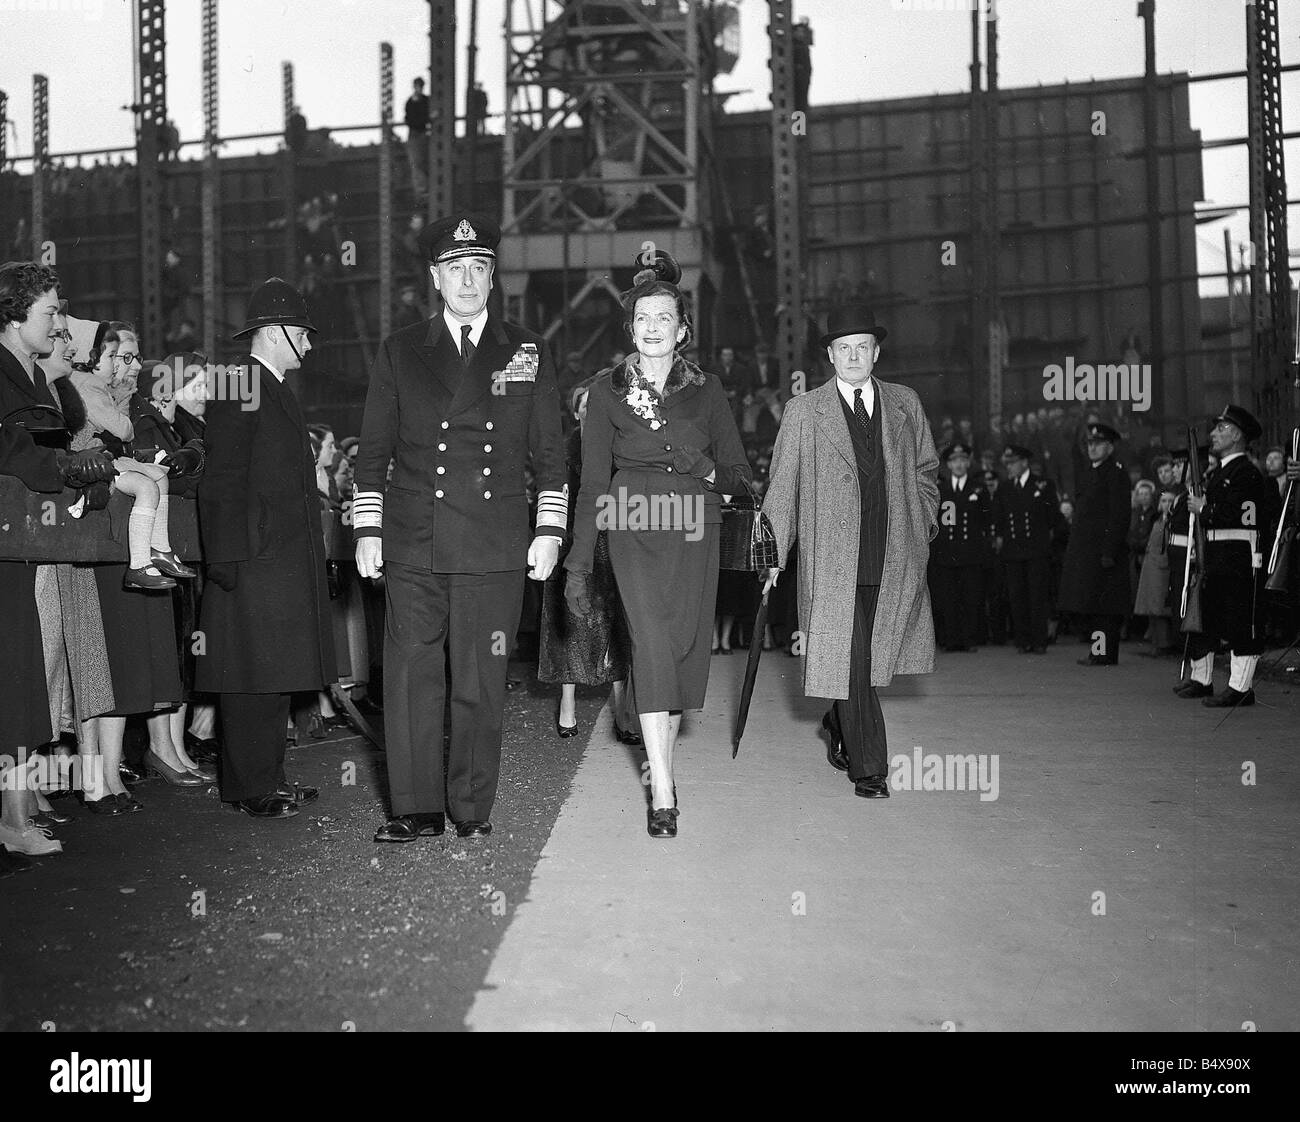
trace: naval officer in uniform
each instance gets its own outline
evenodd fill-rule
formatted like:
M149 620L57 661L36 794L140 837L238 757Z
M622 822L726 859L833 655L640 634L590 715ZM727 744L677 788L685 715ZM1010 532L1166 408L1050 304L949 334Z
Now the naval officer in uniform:
M554 364L543 337L499 318L487 309L500 233L495 224L475 214L457 214L426 227L420 241L444 307L429 320L401 329L385 339L371 375L360 442L353 511L357 564L362 577L386 573L385 717L392 818L376 833L376 841L405 842L443 833L448 810L461 837L485 837L497 789L508 656L520 615L525 575L544 581L554 569L567 522L566 470ZM530 531L524 467L531 460L539 493L536 529ZM450 757L443 775L444 705L450 690Z
M942 459L946 469L939 473L939 531L930 551L930 585L936 620L937 643L946 651L969 652L975 649L980 607L984 594L983 572L991 546L992 500L982 483L968 475L973 451L970 446L959 441L945 449Z

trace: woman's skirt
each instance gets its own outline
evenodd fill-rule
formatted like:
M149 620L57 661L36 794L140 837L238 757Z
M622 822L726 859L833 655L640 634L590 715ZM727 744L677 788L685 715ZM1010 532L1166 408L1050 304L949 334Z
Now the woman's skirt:
M575 616L568 609L564 594L564 569L558 564L555 577L544 582L539 637L538 681L550 683L571 683L583 685L603 685L624 679L628 676L629 646L627 628L610 561L607 531L600 531L595 542L590 588L593 611L592 617Z
M174 601L170 594L122 589L126 565L105 564L94 566L115 704L110 715L123 716L177 707L183 699L176 645Z
M1163 519L1156 522L1149 538L1146 551L1142 561L1133 610L1134 614L1150 617L1169 617L1171 613L1168 603L1169 595L1169 558L1163 548L1164 538L1164 524Z
M633 703L638 714L703 708L710 666L712 626L715 613L719 565L719 524L704 524L699 540L689 540L681 530L609 530L609 550L617 585L627 619L631 648Z

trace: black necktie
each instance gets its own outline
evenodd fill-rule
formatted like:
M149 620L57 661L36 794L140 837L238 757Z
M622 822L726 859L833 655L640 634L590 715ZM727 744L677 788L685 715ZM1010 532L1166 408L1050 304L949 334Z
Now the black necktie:
M472 362L476 349L470 337L473 325L465 324L461 326L461 353L463 364L467 367Z
M862 389L854 389L854 416L862 427L864 433L870 434L870 419L864 403L862 399Z

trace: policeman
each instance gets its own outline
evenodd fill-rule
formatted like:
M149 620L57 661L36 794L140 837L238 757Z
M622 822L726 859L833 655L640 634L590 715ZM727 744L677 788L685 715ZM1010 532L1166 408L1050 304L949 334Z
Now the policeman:
M566 471L554 364L544 338L487 311L500 233L494 222L463 212L425 227L420 243L444 306L432 319L401 329L385 339L371 375L357 461L353 514L358 570L365 577L386 573L385 703L387 754L392 816L374 837L377 842L406 842L443 833L448 809L461 837L487 837L497 788L508 655L520 619L525 565L533 579L544 580L555 566L567 519ZM530 533L524 471L530 460L538 489L536 531ZM443 726L449 661L451 708L450 759L444 777Z
M979 614L984 592L984 566L991 551L993 520L991 498L981 483L969 475L972 453L969 445L957 441L944 450L942 458L947 470L939 473L939 532L930 549L930 581L936 620L937 641L945 651L966 652L975 650Z
M1189 496L1187 506L1201 518L1206 534L1205 592L1200 601L1205 634L1191 636L1188 653L1192 661L1191 680L1182 697L1202 696L1202 704L1211 708L1254 705L1253 679L1258 659L1265 647L1261 613L1263 574L1262 540L1275 514L1277 498L1260 471L1245 454L1247 445L1262 436L1262 426L1245 408L1230 404L1214 419L1210 445L1220 464L1207 478L1203 496ZM1222 693L1212 694L1213 655L1220 642L1226 642L1231 649L1229 685Z
M1087 427L1086 448L1090 467L1077 477L1077 495L1068 548L1064 558L1058 609L1088 618L1092 644L1090 652L1078 664L1095 667L1117 665L1121 625L1132 607L1127 550L1127 535L1131 510L1130 488L1127 474L1113 453L1121 435L1111 427L1098 421Z
M1055 488L1051 481L1031 473L1029 463L1032 454L1027 447L1008 444L1002 457L1008 479L998 487L994 500L995 547L1003 566L1015 642L1020 653L1046 654L1048 634L1050 563L1053 532L1059 517L1059 506Z

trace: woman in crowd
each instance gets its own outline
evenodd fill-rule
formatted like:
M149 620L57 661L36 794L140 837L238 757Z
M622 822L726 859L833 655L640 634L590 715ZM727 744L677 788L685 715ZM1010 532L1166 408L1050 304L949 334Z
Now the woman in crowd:
M577 734L576 685L611 685L615 734L620 741L631 744L642 744L636 719L627 702L626 680L629 667L629 645L626 625L610 563L607 531L599 531L593 549L591 588L592 615L573 614L568 608L561 583L564 555L543 588L539 642L538 681L560 684L561 691L556 726L561 739ZM575 387L570 396L571 412L576 422L566 439L569 494L569 524L564 549L571 548L582 474L582 430L586 415L588 394L593 378Z
M175 614L171 596L141 595L125 584L126 565L118 562L94 565L115 707L94 720L82 752L93 741L101 761L98 769L83 768L83 773L95 772L97 783L87 781L82 802L94 812L111 816L144 808L126 789L120 773L126 720L135 713L145 715L150 747L145 757L147 768L173 786L202 789L209 779L188 769L173 744L170 712L183 702L175 635ZM96 441L94 424L90 420L73 439L73 447L88 447ZM94 368L104 357L91 351L73 356ZM105 343L111 358L121 344L122 336ZM127 333L128 346L136 346L134 334ZM97 329L94 335L102 341L110 337ZM171 464L165 459L161 466L170 470ZM73 322L74 340L80 335Z
M1129 554L1130 588L1138 589L1141 564L1145 557L1156 519L1159 514L1156 501L1156 486L1151 480L1140 478L1134 483L1131 493L1130 523L1126 538ZM1124 638L1133 638L1145 632L1147 626L1144 614L1134 608L1125 623Z
M1136 586L1133 614L1145 616L1148 621L1148 637L1152 649L1140 653L1152 657L1173 653L1178 649L1173 639L1169 596L1168 517L1178 490L1173 483L1173 462L1171 456L1159 454L1152 459L1152 467L1157 473L1161 487L1154 509L1154 520L1148 531Z
M632 658L632 692L649 758L651 797L647 829L652 837L676 837L677 813L673 779L673 754L683 710L702 708L707 685L719 563L720 494L741 492L751 473L725 392L717 376L705 373L678 353L691 337L686 301L677 285L661 279L643 279L623 296L625 323L635 349L626 361L595 381L589 393L582 442L583 470L572 546L566 560L566 598L572 611L590 615L590 584L598 529L607 528L611 562L628 621ZM649 529L639 515L650 510Z
M173 355L145 374L147 380L129 400L129 410L135 433L134 446L137 454L147 454L156 462L168 461L171 470L170 493L178 497L194 499L206 461L203 422L179 406L176 395L176 359L182 356ZM171 744L182 767L208 782L215 782L217 778L213 758L197 758L189 749L185 734L189 699L193 691L195 660L193 636L197 627L200 588L198 581L182 583L174 593L177 627L177 650L184 694L187 700L168 716Z

